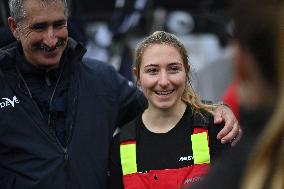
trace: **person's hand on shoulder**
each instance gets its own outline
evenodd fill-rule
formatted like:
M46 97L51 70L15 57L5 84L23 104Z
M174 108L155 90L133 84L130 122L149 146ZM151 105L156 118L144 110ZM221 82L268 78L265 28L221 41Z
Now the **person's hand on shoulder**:
M225 124L223 129L218 133L217 138L221 140L221 143L226 143L231 142L231 146L235 146L240 140L242 135L242 130L235 116L229 107L223 104L221 104L217 106L213 113L214 113L214 123L217 124L224 122Z

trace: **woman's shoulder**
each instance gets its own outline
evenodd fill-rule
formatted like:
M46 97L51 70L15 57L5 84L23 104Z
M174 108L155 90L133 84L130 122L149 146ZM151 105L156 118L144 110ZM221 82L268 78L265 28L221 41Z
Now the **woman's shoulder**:
M192 119L193 126L196 127L201 127L207 129L208 129L210 125L214 124L214 119L212 113L211 113L206 110L200 109L202 110L196 110L194 109L190 106L188 106L187 110L187 114L190 115L191 115Z
M118 132L118 137L119 137L121 141L134 140L136 136L136 129L139 124L140 123L142 118L141 117L142 115L141 114L126 124L121 127L119 133Z

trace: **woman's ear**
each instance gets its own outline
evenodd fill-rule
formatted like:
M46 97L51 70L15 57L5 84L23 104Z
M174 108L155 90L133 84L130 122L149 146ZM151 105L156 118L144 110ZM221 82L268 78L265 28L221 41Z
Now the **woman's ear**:
M8 24L11 31L14 37L18 40L19 40L19 32L18 34L19 31L18 26L16 22L13 17L9 17L8 20Z
M247 80L250 78L251 70L251 58L252 58L249 52L240 45L241 44L237 42L235 43L234 44L235 53L234 56L234 63L236 71L236 77L237 79L246 81Z
M138 72L135 66L132 71L133 71L133 73L135 76L136 78L138 76Z
M139 77L138 71L136 67L134 67L132 71L133 71L134 77L135 75L137 85L140 86Z

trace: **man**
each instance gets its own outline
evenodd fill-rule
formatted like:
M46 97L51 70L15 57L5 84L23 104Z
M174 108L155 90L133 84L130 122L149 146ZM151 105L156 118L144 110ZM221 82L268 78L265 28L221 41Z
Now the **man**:
M85 60L87 64L83 64L82 58L85 52L83 47L68 37L67 24L68 12L65 0L9 0L9 4L11 16L7 19L11 30L18 42L10 48L0 50L0 179L0 188L29 189L61 189L65 188L84 189L89 189L105 188L109 146L115 128L128 122L141 112L145 106L146 102L140 91L133 87L111 67L101 63ZM234 117L228 108L223 106L217 108L215 119L220 122L224 117L227 125L218 136L225 142L230 140L238 133L239 127Z

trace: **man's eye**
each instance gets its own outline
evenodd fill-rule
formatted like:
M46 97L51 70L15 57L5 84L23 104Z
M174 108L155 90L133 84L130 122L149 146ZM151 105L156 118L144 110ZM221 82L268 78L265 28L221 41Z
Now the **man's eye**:
M61 28L66 26L66 21L60 21L55 23L54 22L54 27L57 28Z
M44 24L34 24L36 25L32 25L31 28L33 30L41 30L45 28L47 26Z

